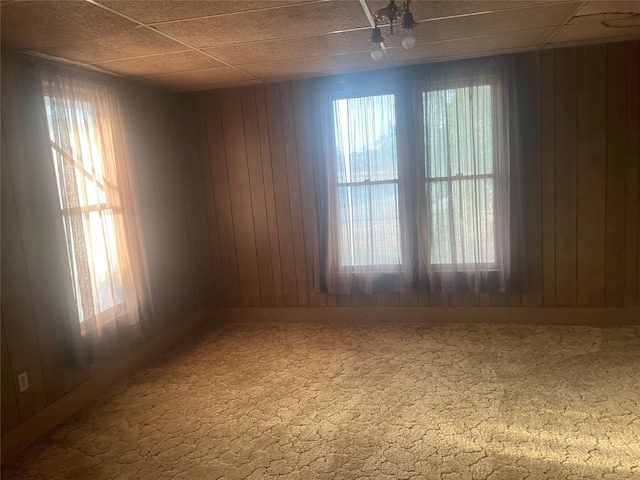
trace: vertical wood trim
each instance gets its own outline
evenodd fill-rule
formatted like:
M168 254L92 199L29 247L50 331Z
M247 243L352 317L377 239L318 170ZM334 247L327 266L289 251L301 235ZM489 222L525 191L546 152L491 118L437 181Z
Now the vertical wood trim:
M211 92L204 95L204 101L207 126L207 132L210 156L208 160L211 166L212 181L218 232L221 252L221 261L224 278L225 294L225 303L229 306L240 306L239 278L237 263L233 221L230 198L226 160L226 155L222 125L219 96L219 92Z
M626 137L626 78L620 73L626 71L627 49L627 43L616 43L607 45L607 112L606 117L607 127L606 136L607 140L606 181L606 241L605 266L606 270L605 299L606 306L622 306L624 302L624 293L625 271L624 265L625 253L625 190L620 186L625 184L626 170L625 145Z
M577 151L577 114L578 106L577 49L560 49L555 54L555 115L556 119L555 140L555 179L556 201L555 205L557 222L555 226L556 240L556 306L575 306L577 298L577 181L576 161Z
M16 392L16 401L22 422L47 405L47 400L44 377L39 348L38 335L33 307L34 300L28 274L23 245L23 235L14 190L12 171L8 155L2 154L2 190L2 269L2 323L3 345L6 341L7 350L13 370L9 378L13 383L20 373L26 370L30 380L30 389L22 393ZM3 140L3 148L7 144ZM26 185L19 187L26 189Z
M263 86L259 86L255 88L261 154L263 178L265 190L265 202L269 235L271 268L273 279L275 306L284 306L284 289L281 262L280 259L280 243L278 233L277 214L275 198L272 163L271 156L269 131L266 96L265 90Z
M275 302L272 270L271 265L271 247L268 226L265 191L260 144L260 139L255 91L254 87L246 87L241 89L243 121L244 125L251 194L251 203L255 234L255 246L257 257L261 304L265 306L274 306Z
M313 138L311 100L312 96L310 80L304 80L293 83L294 123L295 127L298 162L298 169L302 206L304 214L302 218L304 234L307 271L307 281L310 306L326 306L326 294L315 292L313 274L316 239L317 220L315 204L315 189L313 181L313 154L312 150Z
M293 108L293 95L291 83L287 82L280 85L283 126L284 130L284 148L287 171L287 182L289 189L289 195L290 219L292 227L293 245L295 265L295 272L298 290L298 306L309 306L309 291L305 250L304 233L301 206L301 198L298 167L299 161L297 154L295 131L295 124Z
M282 112L282 104L279 86L275 83L265 87L271 157L273 176L277 223L277 231L279 239L284 299L284 306L298 306L298 291L291 219L288 178L285 154Z
M555 220L556 216L555 197L555 66L555 50L546 50L541 53L541 109L540 114L541 136L542 174L542 256L543 294L543 306L556 306L556 277Z
M4 327L4 317L1 324L2 329L0 339L1 343L1 409L1 428L3 434L19 425L20 421L19 411L17 401L16 389L14 383L16 377L14 376L6 338L6 333Z
M197 131L203 192L206 205L208 243L209 241L211 267L213 276L213 291L207 293L213 297L213 304L218 307L227 306L225 300L225 283L221 258L222 256L220 247L217 217L213 188L213 182L211 164L211 155L208 140L208 126L206 116L204 94L198 93L192 97L192 106L195 118Z
M519 62L520 77L518 82L519 92L519 103L515 106L520 109L521 143L522 154L520 159L521 163L522 194L525 234L524 233L528 284L527 290L521 293L521 306L542 306L543 285L542 188L541 141L541 55L539 51L521 55ZM528 96L524 94L530 92Z
M577 305L582 306L603 306L605 289L605 240L606 218L605 196L606 192L606 107L606 46L600 45L578 49L578 144L577 167Z
M639 214L640 136L640 86L640 40L629 44L627 63L627 104L626 141L627 171L625 188L626 196L625 263L625 306L633 306L638 305L639 272L640 224Z
M220 103L229 189L234 241L235 245L241 306L260 306L260 287L257 257L255 245L255 231L254 227L246 148L246 134L243 121L242 103L239 88L229 88L220 97Z

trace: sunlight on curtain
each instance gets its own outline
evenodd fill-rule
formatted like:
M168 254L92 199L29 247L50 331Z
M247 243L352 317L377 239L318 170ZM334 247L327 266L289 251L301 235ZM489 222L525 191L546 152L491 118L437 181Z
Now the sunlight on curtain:
M505 291L512 278L513 254L512 238L519 238L517 221L512 221L512 196L520 195L518 185L512 183L510 147L512 140L509 93L509 63L496 61L475 61L420 69L421 75L415 83L420 96L420 110L416 112L422 127L421 142L424 177L422 200L424 204L419 220L420 242L420 273L426 273L431 291L441 292L473 291Z
M63 77L44 72L42 83L61 213L63 220L73 289L82 335L100 337L109 331L114 332L120 327L139 325L138 301L132 268L131 251L120 188L123 167L118 165L119 149L116 137L117 108L112 92L106 87Z
M396 143L395 102L394 95L378 95L365 97L338 99L334 101L334 115L336 158L336 169L339 201L341 256L342 267L351 267L354 272L371 275L375 272L397 272L402 258L400 244L400 224L398 210L398 168Z
M488 270L495 269L496 251L494 215L494 172L492 105L491 85L476 86L423 92L423 97L426 155L426 191L430 208L431 253L430 260L432 265L441 269L475 270L480 269Z

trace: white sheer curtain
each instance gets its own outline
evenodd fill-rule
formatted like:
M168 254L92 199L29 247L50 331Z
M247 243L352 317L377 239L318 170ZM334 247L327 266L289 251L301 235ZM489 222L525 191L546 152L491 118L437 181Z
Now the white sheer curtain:
M139 308L142 303L138 264L137 234L131 218L130 185L124 151L118 139L118 109L114 94L109 87L64 75L45 68L42 73L42 89L49 133L50 150L58 189L58 200L64 228L71 286L77 307L77 320L81 335L89 340L98 340L103 344L106 337L137 336L140 332Z
M317 290L348 295L354 288L365 293L427 288L434 292L481 291L505 291L517 283L522 287L526 282L521 264L522 245L519 178L511 71L509 59L480 59L436 65L427 65L382 73L318 80L314 109L317 133L314 164L318 229L315 276Z
M476 292L491 289L505 291L511 272L511 237L512 200L509 141L509 77L507 68L499 62L484 61L469 65L460 63L424 69L418 83L421 105L419 121L422 127L421 149L424 172L423 199L423 211L419 220L421 228L420 256L422 270L426 272L432 291L454 291L466 289Z
M404 207L406 172L402 169L407 156L398 140L398 104L397 81L389 82L389 73L351 77L346 80L325 79L318 82L315 107L319 118L317 151L321 153L314 163L317 201L320 224L316 285L330 293L350 294L353 288L368 294L380 290L402 291L411 282L410 263L406 261L409 237L404 230L407 224L407 211Z

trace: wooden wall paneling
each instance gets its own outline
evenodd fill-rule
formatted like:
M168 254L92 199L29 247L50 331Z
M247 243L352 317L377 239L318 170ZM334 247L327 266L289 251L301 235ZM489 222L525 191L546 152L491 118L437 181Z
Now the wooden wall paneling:
M8 215L13 215L12 227L2 230L14 236L14 244L7 250L5 232L2 240L3 260L21 262L14 267L25 275L20 292L16 291L16 300L21 301L16 317L5 312L6 329L10 351L20 351L19 355L30 355L26 352L37 351L36 360L25 360L34 367L35 387L20 397L19 404L23 415L41 408L38 387L40 377L44 383L45 402L52 402L66 393L74 384L73 373L63 365L59 347L52 339L59 339L57 322L65 321L59 309L65 300L62 295L58 295L61 283L55 277L67 263L51 255L56 249L58 238L51 238L52 230L62 235L62 222L55 216L57 204L50 201L58 197L55 184L46 183L42 177L55 179L52 162L47 164L40 156L47 133L38 129L47 128L43 118L33 117L37 112L36 108L43 105L42 98L33 98L32 82L22 77L23 65L12 65L12 57L3 55L2 86L3 187L7 185L10 198L6 208L4 202L2 209L3 223L6 209ZM10 282L3 282L3 298L7 285L13 283L13 275L9 275ZM14 326L21 333L12 340ZM23 366L14 360L14 368ZM1 274L6 274L4 261ZM8 178L9 184L5 184L5 173Z
M523 219L525 252L526 256L525 260L528 282L527 289L521 293L521 306L541 306L543 294L542 269L542 195L541 134L541 57L540 52L532 52L518 56L519 85L520 89L516 107L521 110L519 117L522 127L520 139L521 155L521 199L523 207Z
M206 141L206 136L202 135L200 123L196 118L196 113L191 102L193 98L184 96L182 100L182 107L188 116L187 130L185 139L192 163L189 190L197 190L197 194L192 204L197 212L194 219L194 227L197 231L196 248L192 261L196 262L202 284L200 287L201 305L206 308L216 306L216 293L215 274L213 268L213 250L210 246L209 205L210 186L204 186L203 177L201 147L201 142ZM222 295L223 287L219 290Z
M488 293L484 292L479 294L479 306L484 307L492 306L491 305L491 295Z
M472 292L468 292L466 291L462 293L462 306L467 307L475 307L480 305L480 298L479 294Z
M33 298L29 283L23 248L23 236L16 206L11 168L8 156L3 154L1 159L2 165L2 200L2 226L2 254L1 278L2 292L2 310L3 358L5 344L12 363L11 381L15 383L18 375L26 370L29 377L30 389L25 392L17 394L17 403L21 420L26 419L47 405L47 399L41 361L34 313L32 309ZM3 110L6 105L3 101ZM3 365L3 376L5 370Z
M577 299L577 173L576 167L578 124L577 114L578 106L577 49L561 49L555 52L555 164L556 254L556 306L575 306Z
M377 306L400 306L400 294L392 292L376 293L376 302Z
M277 220L277 229L279 241L285 306L298 306L298 290L292 228L291 212L287 168L285 153L281 95L279 85L272 84L265 87L265 92L267 109L270 146Z
M313 271L315 262L316 228L315 189L313 181L313 153L312 149L313 141L312 136L314 132L312 125L312 84L310 80L302 80L293 83L292 89L293 93L293 98L298 165L298 169L302 207L304 214L302 218L304 233L308 292L309 296L309 302L311 306L326 306L326 294L315 292L313 276Z
M291 215L295 268L298 290L298 306L309 306L309 290L306 259L305 245L299 174L295 122L293 106L293 94L291 82L285 82L280 85L284 138L285 156L287 168L287 176L289 191L289 199Z
M449 306L449 295L445 293L437 292L429 292L429 306L442 307Z
M640 238L639 225L640 219L639 215L640 161L640 87L640 41L629 43L628 55L627 86L626 153L627 157L626 180L626 217L625 240L625 306L638 306L639 274L639 258Z
M625 261L625 189L620 187L625 184L626 166L625 148L626 134L626 93L627 43L615 43L607 45L607 76L606 83L607 87L606 142L606 244L605 263L606 267L605 290L605 305L610 306L620 306L624 305Z
M546 50L541 53L540 75L541 81L541 94L540 117L541 133L540 138L541 146L542 180L541 188L542 198L542 271L543 306L548 307L556 305L556 248L555 241L556 237L555 224L556 215L555 200L555 74L555 60L556 50Z
M2 330L0 339L1 343L1 400L1 430L3 435L20 424L20 418L15 385L16 379L12 370L8 347L6 340L6 334L4 330L4 317L2 320Z
M360 292L355 292L351 294L351 306L355 307L360 306L362 306L362 298L363 294Z
M231 207L238 269L241 304L245 306L259 306L261 301L260 290L260 283L256 250L256 237L253 220L252 199L249 178L246 147L246 136L240 92L239 88L228 88L220 95L223 131Z
M203 224L206 217L201 186L199 182L199 160L193 145L192 139L188 137L187 132L193 132L193 118L183 107L176 97L171 97L169 116L162 118L166 128L173 130L173 150L170 158L174 171L182 172L182 181L180 195L182 203L174 212L187 211L189 215L184 215L184 227L180 232L179 244L173 247L177 249L184 245L180 268L186 290L184 300L175 318L180 318L203 306L203 292L207 283L209 270L202 267L210 265L209 257L211 252L202 252L203 242ZM183 216L176 213L175 217L178 221Z
M409 306L414 307L419 305L419 301L417 292L413 291L409 291L405 292L401 292L399 295L400 306Z
M580 306L604 306L605 276L606 179L606 46L598 45L580 48L578 52L578 140L577 173L577 303Z
M377 306L377 296L374 294L363 294L365 293L361 294L361 305L364 306ZM336 297L332 295L328 297L328 303L330 297Z
M280 250L280 242L279 238L272 166L266 96L265 90L263 86L257 86L255 90L261 153L263 178L265 193L265 203L267 215L271 262L271 267L273 282L275 306L284 306L284 288L281 263Z
M210 300L211 306L222 307L226 306L225 299L225 288L220 245L214 196L206 117L207 113L204 106L204 94L198 93L190 97L190 108L193 110L196 130L200 173L200 181L202 186L207 223L207 236L210 253L209 258L212 275L212 289L206 293Z
M235 244L233 220L228 180L226 157L220 105L220 92L211 92L204 95L204 100L206 119L206 126L209 148L212 180L218 232L220 245L222 270L225 280L225 306L239 306L241 302L237 257Z
M260 145L260 136L255 91L255 87L246 87L241 89L242 112L246 142L246 149L251 195L253 220L255 233L255 242L257 258L261 305L268 306L274 306L275 302L272 270L271 265L271 249L268 226L264 179Z
M353 306L352 305L352 300L351 295L338 294L336 297L336 306L341 307Z
M419 291L418 296L418 306L423 307L428 307L430 299L429 300L429 295L428 291L422 289L423 288L421 285L421 290Z
M463 304L462 300L463 296L463 295L462 291L458 293L453 293L449 294L449 306L454 307L461 307Z

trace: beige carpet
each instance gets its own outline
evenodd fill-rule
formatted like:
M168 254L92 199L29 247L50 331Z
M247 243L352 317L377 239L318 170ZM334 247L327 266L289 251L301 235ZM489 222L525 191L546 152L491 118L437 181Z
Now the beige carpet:
M202 335L152 363L111 391L108 398L86 410L4 468L3 479L239 479L243 478L324 479L640 479L640 328L603 329L584 327L489 325L461 326L382 325L360 326L270 324L262 326L230 326Z

